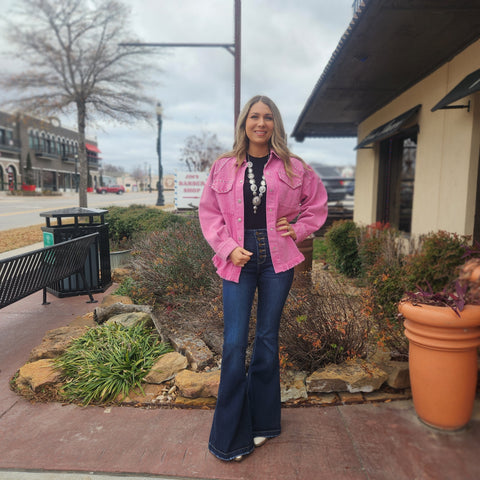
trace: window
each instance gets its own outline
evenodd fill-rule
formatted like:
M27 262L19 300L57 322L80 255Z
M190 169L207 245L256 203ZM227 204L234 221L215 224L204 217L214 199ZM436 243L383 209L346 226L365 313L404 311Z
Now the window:
M388 223L403 232L410 233L411 229L413 199L417 142L417 129L415 128L380 142L380 153L379 182L377 204L377 221Z
M35 145L35 141L34 134L32 130L30 130L28 135L29 143L29 147L30 149L34 149Z

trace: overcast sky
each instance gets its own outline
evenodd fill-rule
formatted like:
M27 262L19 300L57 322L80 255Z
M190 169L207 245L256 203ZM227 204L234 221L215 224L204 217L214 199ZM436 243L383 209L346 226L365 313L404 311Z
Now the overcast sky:
M242 105L255 94L266 94L274 100L282 114L291 150L308 161L339 165L355 165L355 139L307 139L301 144L289 136L306 102L352 17L352 0L242 0L242 59L241 66L242 84L241 101ZM234 79L234 57L223 48L172 48L158 50L161 71L153 96L162 103L164 112L162 134L162 161L165 175L183 167L178 161L186 138L204 131L216 133L225 150L231 149L233 138ZM234 43L234 0L124 0L132 9L132 28L144 42L171 42ZM137 166L151 166L152 173L158 173L158 158L156 152L157 126L136 123L129 126L106 124L95 131L104 162L119 165L130 171ZM5 12L15 0L0 0L0 11Z

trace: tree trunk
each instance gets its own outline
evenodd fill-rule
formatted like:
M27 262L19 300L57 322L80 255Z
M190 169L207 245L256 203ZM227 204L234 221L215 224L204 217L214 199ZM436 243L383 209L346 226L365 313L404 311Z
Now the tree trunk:
M80 181L79 182L79 207L88 208L87 194L88 168L86 151L85 140L86 110L85 102L78 101L77 104L77 117L79 140L79 149L78 153Z

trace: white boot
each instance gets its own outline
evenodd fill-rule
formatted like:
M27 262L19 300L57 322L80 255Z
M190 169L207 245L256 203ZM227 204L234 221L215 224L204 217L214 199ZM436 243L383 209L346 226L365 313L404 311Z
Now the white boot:
M259 437L254 437L254 439L253 439L255 447L259 447L263 445L264 445L267 440L267 438L266 437L258 436Z

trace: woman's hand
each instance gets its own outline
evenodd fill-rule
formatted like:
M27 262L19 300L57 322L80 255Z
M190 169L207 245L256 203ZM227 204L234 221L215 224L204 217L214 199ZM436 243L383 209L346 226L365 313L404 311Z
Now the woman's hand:
M237 247L230 253L229 257L232 262L235 266L238 266L243 267L250 259L253 253L248 251L241 247Z
M294 241L296 241L297 237L295 232L292 226L288 221L286 217L282 217L277 220L276 226L278 231L286 231L280 235L283 237L290 236L291 236Z

